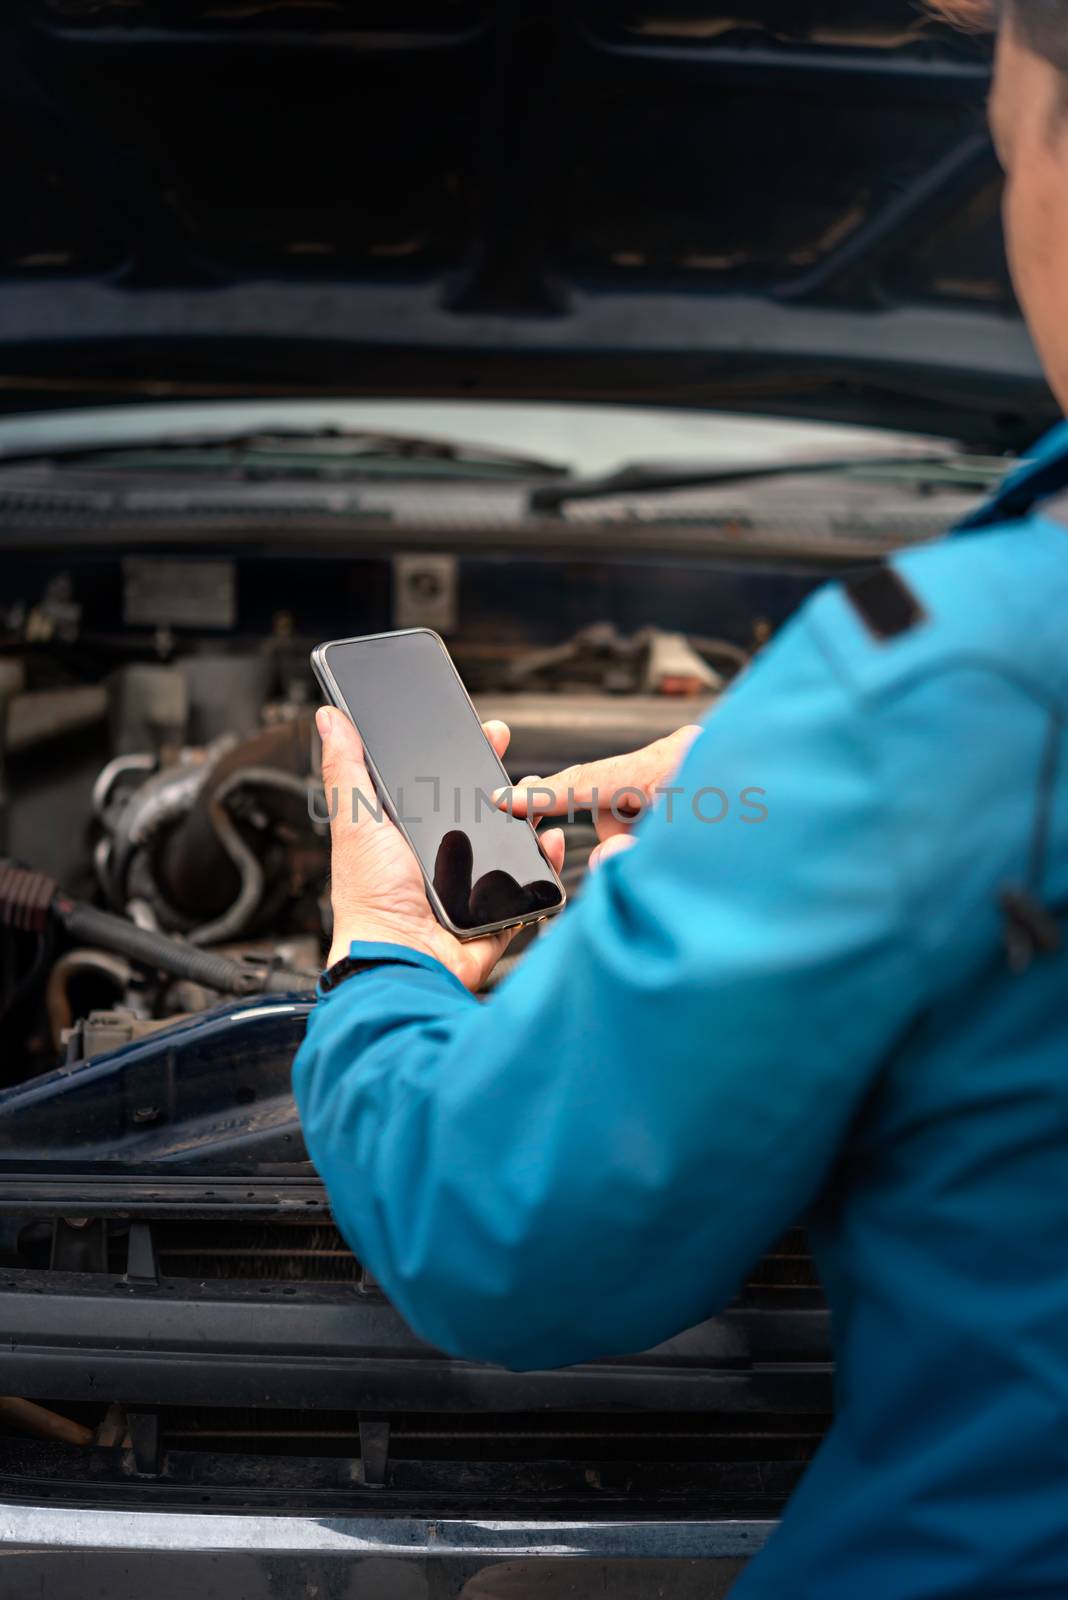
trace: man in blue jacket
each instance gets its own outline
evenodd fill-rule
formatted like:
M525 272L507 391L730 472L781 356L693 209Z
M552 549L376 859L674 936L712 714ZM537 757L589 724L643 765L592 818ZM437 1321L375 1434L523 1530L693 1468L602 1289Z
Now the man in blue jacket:
M334 837L335 962L352 953L360 970L329 975L294 1071L307 1140L345 1235L419 1334L448 1351L519 1367L548 1366L649 1347L723 1308L753 1259L804 1213L834 1315L838 1419L769 1547L739 1581L738 1596L799 1600L1068 1597L1068 504L1068 429L1059 430L988 508L944 543L909 551L862 581L821 591L720 704L707 727L601 769L558 774L540 810L560 810L566 789L664 786L684 750L675 805L660 804L636 832L607 838L586 892L485 1005L471 998L504 941L459 946L434 922L409 850L393 828L340 806ZM1014 0L1001 20L993 120L1008 178L1007 221L1017 285L1056 393L1068 406L1068 0ZM369 793L358 737L339 712L321 712L326 783ZM709 790L763 789L766 819L740 810L709 827L685 798Z

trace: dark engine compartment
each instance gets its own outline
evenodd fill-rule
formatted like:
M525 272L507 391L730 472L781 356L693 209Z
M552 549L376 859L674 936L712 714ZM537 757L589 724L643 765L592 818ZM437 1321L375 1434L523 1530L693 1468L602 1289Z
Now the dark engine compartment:
M703 715L716 694L816 581L800 569L749 570L688 560L576 561L430 555L354 560L273 553L269 556L89 555L73 561L20 558L9 568L4 599L6 727L3 853L49 876L66 892L199 949L314 974L329 933L327 830L319 780L309 648L322 638L379 631L414 617L440 625L481 711L513 727L508 765L516 777L639 746ZM85 1059L171 1019L199 1014L219 999L208 988L174 976L166 983L120 953L49 934L32 935L6 927L4 1026L8 1043L0 1081L8 1089L64 1061ZM578 822L568 871L572 889L580 883L589 834ZM32 1138L20 1117L19 1153L46 1154ZM112 1033L84 1021L106 1011ZM7 1117L0 1101L0 1150Z
M0 1499L89 1504L444 1513L774 1516L821 1438L831 1409L827 1317L801 1232L758 1265L731 1311L654 1352L555 1373L517 1375L449 1360L413 1337L334 1230L325 1196L305 1158L287 1081L311 994L224 995L49 928L35 934L4 926L5 957L3 1090L0 1094L0 1323L5 1333L0 1429ZM513 725L512 776L632 748L696 718L818 580L806 567L672 558L365 557L243 552L20 558L2 580L8 703L3 820L6 856L49 874L67 892L201 950L315 972L328 936L328 833L315 808L318 791L309 647L319 639L421 620L441 624L480 709ZM569 890L579 892L592 832L580 817L570 828ZM182 625L194 595L201 625Z

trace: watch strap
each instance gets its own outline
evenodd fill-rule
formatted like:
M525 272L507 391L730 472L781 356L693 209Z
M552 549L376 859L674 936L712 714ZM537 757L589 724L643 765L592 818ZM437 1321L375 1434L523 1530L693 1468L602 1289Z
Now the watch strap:
M319 988L321 995L330 993L351 977L368 970L386 965L407 965L401 957L360 957L346 956L325 970L321 975L319 981Z

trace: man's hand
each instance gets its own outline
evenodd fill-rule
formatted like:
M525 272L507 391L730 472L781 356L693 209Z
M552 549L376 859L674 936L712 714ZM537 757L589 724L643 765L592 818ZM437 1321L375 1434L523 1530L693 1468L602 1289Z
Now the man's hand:
M575 765L548 777L527 777L510 789L498 791L495 798L516 816L528 816L537 823L544 817L564 815L579 810L592 810L600 842L591 854L590 865L594 868L610 856L634 845L633 828L673 778L697 736L702 732L700 725L687 725L666 737L635 752L583 765Z
M428 902L420 866L403 836L384 814L380 820L376 815L373 786L364 763L362 743L350 719L336 708L322 707L315 718L323 745L322 774L331 821L331 895L333 911L333 939L328 965L345 957L353 940L393 943L417 950L440 961L472 991L480 988L514 936L514 929L473 941L461 942L439 924ZM556 871L562 868L565 837L560 830L553 830L542 837L543 848ZM486 723L483 729L501 758L511 737L505 723Z

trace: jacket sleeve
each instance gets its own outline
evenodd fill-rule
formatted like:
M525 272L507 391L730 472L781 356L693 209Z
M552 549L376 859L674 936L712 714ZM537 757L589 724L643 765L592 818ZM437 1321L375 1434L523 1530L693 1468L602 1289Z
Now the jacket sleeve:
M487 1003L478 1003L438 964L419 955L350 979L316 1007L295 1066L294 1083L310 1155L325 1180L341 1230L418 1334L445 1351L525 1369L647 1349L724 1307L744 1271L817 1194L880 1062L913 1013L919 991L883 808L887 791L859 709L802 615L715 711L669 795L643 824L637 848L610 861Z

